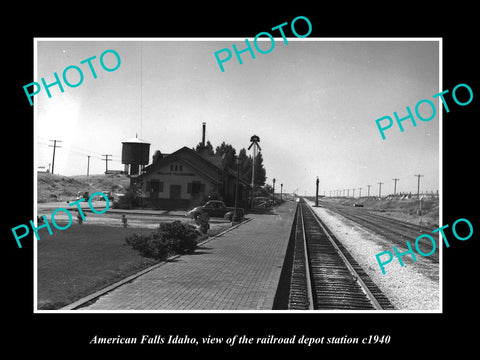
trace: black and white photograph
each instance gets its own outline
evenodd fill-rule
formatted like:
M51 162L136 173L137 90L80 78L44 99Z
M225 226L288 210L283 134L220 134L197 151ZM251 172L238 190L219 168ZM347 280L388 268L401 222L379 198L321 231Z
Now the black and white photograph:
M441 41L437 39L282 39L262 40L140 40L50 39L37 41L37 73L43 87L33 100L36 104L37 216L44 226L37 234L37 310L153 311L162 310L265 311L290 310L313 311L440 311L441 278L438 252L440 196L440 97L440 75ZM243 64L232 58L220 68L214 52L237 53ZM63 75L54 85L54 73ZM257 50L274 49L265 55ZM415 241L423 233L431 236ZM456 103L450 99L452 112Z
M366 21L328 25L318 12L289 10L278 14L204 18L181 25L170 20L135 28L80 29L69 23L63 31L53 31L51 25L23 34L15 67L11 106L20 109L15 131L5 136L19 142L5 153L20 149L19 155L7 156L10 172L6 203L14 205L3 227L9 257L16 267L6 286L15 295L10 306L19 319L13 329L26 331L11 344L29 341L38 332L35 343L44 346L48 333L58 343L89 354L155 352L159 355L221 352L227 354L277 350L318 357L339 351L386 353L419 345L471 344L472 337L460 328L474 307L474 262L478 223L475 209L474 142L478 87L467 32L460 36L448 26L429 27L426 23L404 30Z

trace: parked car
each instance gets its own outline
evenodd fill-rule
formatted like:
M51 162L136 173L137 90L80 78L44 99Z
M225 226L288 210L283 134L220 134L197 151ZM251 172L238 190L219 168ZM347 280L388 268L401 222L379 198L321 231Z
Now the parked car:
M198 206L187 212L185 216L195 219L202 213L207 213L211 217L219 217L232 221L235 209L231 207L226 207L223 201L215 200L211 200L201 206ZM244 210L241 208L237 208L240 214L240 218L243 218L244 214Z
M265 197L255 197L254 200L254 207L263 208L268 208L273 206L273 202L271 198Z

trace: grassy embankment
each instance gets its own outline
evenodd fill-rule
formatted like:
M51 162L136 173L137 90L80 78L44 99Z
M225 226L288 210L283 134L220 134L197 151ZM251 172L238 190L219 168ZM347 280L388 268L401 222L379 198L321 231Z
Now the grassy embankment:
M422 200L422 208L421 215L419 215L419 200L415 198L411 199L394 199L384 198L380 199L375 197L351 198L336 198L324 197L319 199L322 202L334 204L340 204L352 207L354 203L364 205L363 209L385 216L412 223L429 227L436 226L431 229L438 227L439 221L439 198L430 198ZM309 198L314 201L314 198Z

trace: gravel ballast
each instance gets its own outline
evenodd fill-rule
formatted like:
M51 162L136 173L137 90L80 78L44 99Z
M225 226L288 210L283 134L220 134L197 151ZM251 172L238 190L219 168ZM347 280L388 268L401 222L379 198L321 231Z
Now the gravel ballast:
M390 300L397 310L441 312L439 265L434 263L416 253L416 263L409 254L402 257L404 268L400 264L395 255L392 261L384 266L387 274L383 274L377 261L375 255L384 251L393 251L394 245L382 236L377 235L357 224L323 207L311 207L370 277ZM400 253L409 250L406 246L402 248L397 246ZM315 204L311 201L305 200L311 206ZM410 244L414 243L415 239L411 239Z

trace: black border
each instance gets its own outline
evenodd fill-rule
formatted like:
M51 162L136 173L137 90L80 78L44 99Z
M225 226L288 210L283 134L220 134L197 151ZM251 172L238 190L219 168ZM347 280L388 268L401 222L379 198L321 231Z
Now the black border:
M48 351L62 355L75 354L136 355L147 351L160 356L165 354L226 352L239 354L259 351L318 355L333 351L353 350L355 354L376 352L392 356L397 349L404 356L423 353L431 355L442 349L461 349L465 352L475 344L473 317L476 309L475 294L476 274L475 259L478 248L478 216L474 209L476 186L474 171L476 162L475 127L478 120L478 76L476 54L474 8L446 6L439 3L424 8L404 3L390 3L383 8L363 3L354 6L344 2L336 9L321 3L296 9L278 4L261 13L257 5L223 3L211 8L192 9L186 2L181 9L174 11L158 3L129 8L122 4L110 4L103 9L96 4L66 7L39 5L18 11L12 24L2 24L7 50L3 58L7 83L4 93L7 115L4 127L5 181L7 186L1 223L4 255L8 262L4 268L4 311L7 316L5 344L11 349L24 350L26 345L40 354ZM313 27L312 37L443 37L443 88L452 90L458 83L467 83L474 91L474 101L463 108L455 106L450 113L443 116L443 224L451 224L459 218L469 218L475 229L472 239L464 242L453 240L450 248L444 248L444 314L145 314L33 314L33 249L27 245L19 250L9 229L31 219L33 192L33 112L25 98L22 86L33 81L33 37L250 37L300 15L308 17ZM389 334L392 338L390 345L334 347L274 346L169 346L99 346L87 345L93 336L118 336L185 334L198 337L211 335L225 337L234 335L261 336L274 335L287 337L304 334L313 337L346 335L360 337L376 334Z

